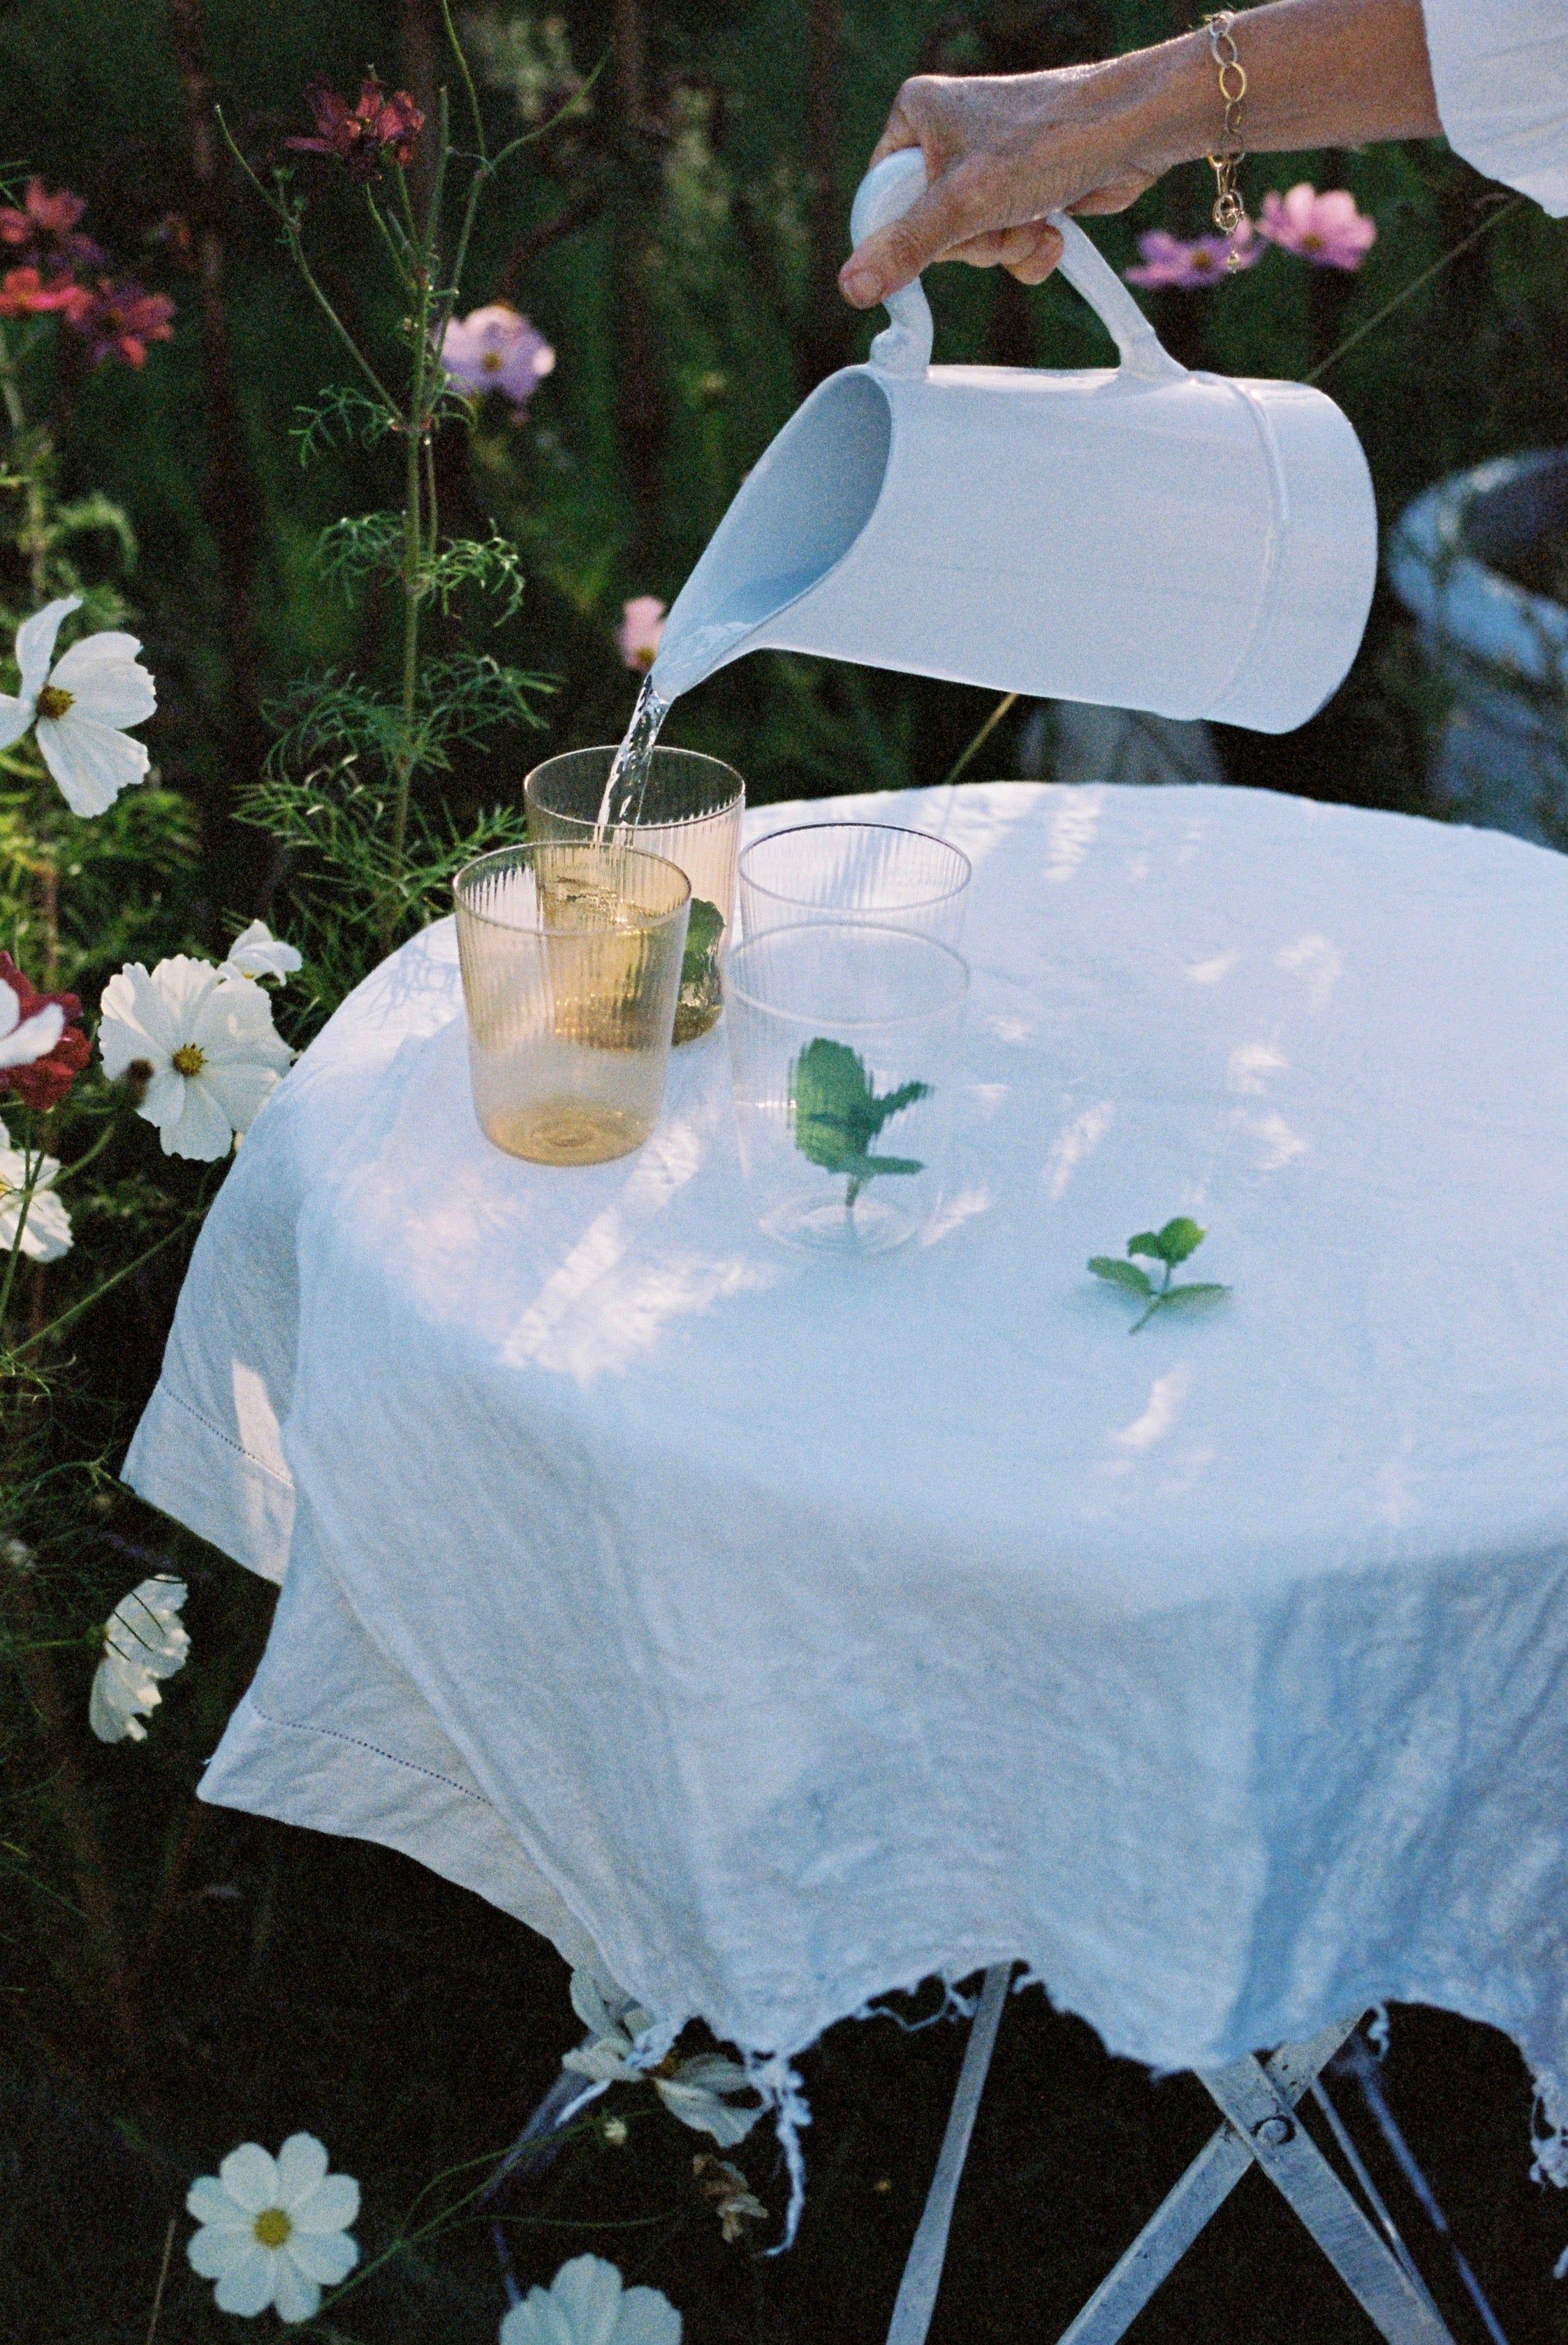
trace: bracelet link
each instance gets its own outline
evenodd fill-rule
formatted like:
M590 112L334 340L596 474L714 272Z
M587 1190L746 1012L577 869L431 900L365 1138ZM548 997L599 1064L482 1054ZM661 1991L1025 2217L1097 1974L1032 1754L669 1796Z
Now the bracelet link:
M1246 154L1240 114L1249 82L1233 35L1235 11L1227 9L1206 15L1204 20L1217 69L1223 115L1222 135L1219 149L1207 157L1216 178L1216 197L1211 214L1217 230L1229 240L1228 268L1234 272L1243 266L1239 242L1239 232L1249 224L1245 203L1238 186L1238 169Z

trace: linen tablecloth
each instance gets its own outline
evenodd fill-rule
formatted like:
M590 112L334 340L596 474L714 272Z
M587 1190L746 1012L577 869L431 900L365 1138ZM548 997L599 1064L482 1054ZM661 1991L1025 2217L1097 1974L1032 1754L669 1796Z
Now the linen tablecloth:
M1017 1957L1115 2050L1164 2066L1211 2066L1383 1997L1432 2002L1508 2031L1561 2117L1568 2020L1568 861L1507 838L1246 791L996 785L754 814L753 831L839 811L935 827L972 855L966 1139L943 1214L922 1244L851 1264L781 1254L754 1228L737 1167L723 1030L675 1055L661 1127L639 1154L593 1170L539 1169L495 1152L473 1122L450 924L406 945L349 1000L259 1116L207 1223L126 1477L147 1498L283 1588L268 1652L203 1781L208 1800L395 1845L524 1919L673 2024L697 2014L742 2046L789 2053L880 1991ZM1190 1272L1232 1286L1229 1303L1128 1335L1131 1313L1084 1264L1179 1212L1211 1232Z

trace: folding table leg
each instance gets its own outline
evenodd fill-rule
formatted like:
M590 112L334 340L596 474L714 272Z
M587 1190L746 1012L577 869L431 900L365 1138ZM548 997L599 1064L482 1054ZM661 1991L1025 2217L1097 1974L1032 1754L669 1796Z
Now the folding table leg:
M1390 2345L1453 2345L1450 2334L1422 2287L1411 2278L1293 2113L1291 2104L1257 2060L1244 2059L1201 2078L1209 2091Z
M1254 2160L1264 2165L1263 2147L1246 2125L1227 2124L1214 2136L1059 2340L1059 2345L1115 2345ZM1257 2120L1286 2121L1295 2140L1310 2143L1290 2112L1360 2022L1359 2017L1328 2025L1308 2042L1280 2046L1262 2066L1248 2059L1203 2080L1219 2099L1217 2086L1246 2070L1270 2097ZM1404 2325L1391 2329L1372 2311L1392 2345L1452 2345L1424 2296L1419 2303L1426 2326L1411 2326L1405 2297L1393 2309ZM1364 2227L1378 2255L1394 2262L1369 2226ZM1298 2214L1307 2220L1295 2195L1279 2182ZM1331 2169L1319 2159L1330 2182L1340 2189ZM1326 2249L1343 2277L1349 2277L1334 2251ZM1351 2214L1361 2220L1353 2200L1342 2193ZM1340 2227L1334 2228L1336 2248L1341 2247ZM1350 2283L1362 2302L1367 2299L1353 2280Z

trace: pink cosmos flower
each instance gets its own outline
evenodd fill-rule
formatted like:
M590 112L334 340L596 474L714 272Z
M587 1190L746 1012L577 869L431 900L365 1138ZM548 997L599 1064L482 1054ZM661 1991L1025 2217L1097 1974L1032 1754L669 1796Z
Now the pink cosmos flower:
M0 243L27 249L30 258L44 264L93 267L104 264L106 257L94 240L76 230L86 206L85 199L63 189L50 194L40 178L29 178L22 207L0 206Z
M312 80L304 92L315 123L315 136L287 137L283 143L290 150L334 157L344 163L351 178L363 182L376 176L386 155L401 169L411 161L425 116L407 91L394 91L389 96L376 76L364 76L359 97L352 107L322 79Z
M7 269L0 282L0 318L63 311L74 324L92 308L94 296L69 277L58 277L46 283L36 267L27 266Z
M635 672L645 672L651 668L660 649L666 607L664 603L653 595L629 598L624 604L622 620L616 637L625 666Z
M115 357L135 370L145 364L147 342L170 339L175 305L169 296L149 292L134 281L100 279L82 308L67 310L68 320L87 343L90 360L96 367Z
M449 377L475 393L499 390L520 409L555 366L556 353L524 316L504 303L494 303L472 311L465 320L453 319L448 325L441 349L441 360Z
M1318 193L1309 182L1294 185L1282 198L1274 190L1265 196L1259 233L1264 238L1312 264L1351 271L1358 270L1378 234L1376 221L1358 211L1353 196L1344 189Z
M1142 234L1138 240L1142 262L1123 271L1128 281L1152 289L1190 289L1222 283L1229 274L1230 240L1214 234L1187 242L1158 228ZM1236 233L1235 247L1241 268L1251 267L1263 254L1249 223L1243 222Z

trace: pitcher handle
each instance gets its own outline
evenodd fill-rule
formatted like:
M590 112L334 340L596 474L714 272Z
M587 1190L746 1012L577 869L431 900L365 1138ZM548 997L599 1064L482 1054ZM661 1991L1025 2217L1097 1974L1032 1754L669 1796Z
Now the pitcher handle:
M1182 379L1187 371L1165 350L1139 306L1077 222L1061 212L1049 217L1065 241L1060 272L1094 310L1118 345L1124 373L1137 382L1157 383ZM906 147L884 157L865 177L855 198L851 217L852 248L900 217L925 190L927 182L922 150ZM871 344L870 362L884 372L921 375L931 362L934 321L918 278L885 300L891 323Z

